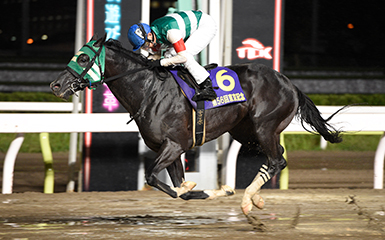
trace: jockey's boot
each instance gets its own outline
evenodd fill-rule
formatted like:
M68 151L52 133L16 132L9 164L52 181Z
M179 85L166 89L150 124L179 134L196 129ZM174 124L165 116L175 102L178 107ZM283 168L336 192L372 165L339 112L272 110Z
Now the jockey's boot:
M216 99L217 97L217 96L212 86L212 82L209 76L205 81L200 84L199 85L199 89L197 89L195 94L192 99L193 101L210 100L210 101Z

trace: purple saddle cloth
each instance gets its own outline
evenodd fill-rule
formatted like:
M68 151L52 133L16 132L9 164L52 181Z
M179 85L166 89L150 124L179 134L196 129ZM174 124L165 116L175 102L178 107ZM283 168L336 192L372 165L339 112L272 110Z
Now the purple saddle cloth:
M227 105L233 103L237 103L246 101L245 95L240 85L238 75L233 71L227 68L223 67L217 67L213 69L208 70L213 87L217 95L216 99L212 101L205 101L205 109L209 109ZM195 94L195 89L191 87L182 79L178 75L178 70L170 70L170 71L179 85L184 94L194 108L195 110L197 105L195 101L192 100L192 98Z

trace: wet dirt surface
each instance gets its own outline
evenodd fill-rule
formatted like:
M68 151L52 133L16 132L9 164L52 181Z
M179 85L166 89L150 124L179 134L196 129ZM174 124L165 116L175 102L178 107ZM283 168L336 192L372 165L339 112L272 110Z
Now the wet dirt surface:
M55 194L42 194L42 160L36 155L20 156L16 163L14 194L0 195L0 239L203 239L353 239L385 239L385 190L373 190L373 153L356 153L294 152L289 154L290 179L289 190L263 189L261 193L265 200L265 208L261 210L253 209L251 215L257 220L255 225L251 225L241 212L240 207L243 190L238 190L234 196L212 200L189 200L174 199L158 191L99 192L65 193L66 171L66 156L55 155Z
M158 191L106 192L45 194L39 193L23 193L0 196L0 239L199 239L203 238L212 239L247 239L251 238L276 239L385 239L385 194L384 190L358 189L327 189L275 190L262 190L266 203L264 210L253 210L252 215L258 217L265 231L261 232L261 225L256 230L243 215L239 207L243 191L239 191L233 196L215 200L194 200L186 201L179 199L173 199Z

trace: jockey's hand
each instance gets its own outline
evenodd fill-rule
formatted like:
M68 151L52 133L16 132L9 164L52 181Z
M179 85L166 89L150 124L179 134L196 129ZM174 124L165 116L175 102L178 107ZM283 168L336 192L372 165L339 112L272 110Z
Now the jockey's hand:
M160 60L151 60L147 62L147 66L151 69L158 67L162 66L161 65Z
M159 54L151 54L146 58L149 60L157 60L161 59L161 55Z

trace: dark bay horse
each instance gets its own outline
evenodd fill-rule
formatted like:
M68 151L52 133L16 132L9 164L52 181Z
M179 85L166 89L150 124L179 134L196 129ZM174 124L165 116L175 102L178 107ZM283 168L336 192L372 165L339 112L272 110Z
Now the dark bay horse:
M51 83L51 89L56 96L66 99L71 95L101 81L102 77L98 79L86 78L87 72L97 68L101 71L96 75L103 76L108 86L117 99L133 117L147 146L158 154L154 162L146 171L145 177L148 184L162 191L175 198L180 197L184 199L203 199L234 194L233 190L228 187L224 187L220 190L191 191L195 185L191 182L184 182L184 170L180 158L181 154L189 150L193 143L193 136L192 107L181 91L173 77L160 69L147 67L148 60L133 52L122 48L119 42L114 40L105 41L105 37L98 39L94 36L87 48L93 49L94 54L85 54L86 50L81 51L72 60L73 64L78 64L81 69L81 73L68 68L61 73L56 80ZM289 124L296 115L300 118L301 122L309 124L314 132L318 133L331 143L337 143L341 141L340 132L328 124L329 119L323 119L313 102L295 86L282 74L263 65L250 63L227 66L237 73L247 101L226 106L212 109L206 111L206 142L213 140L227 132L236 140L252 149L260 149L267 157L267 161L260 169L254 180L246 189L241 205L243 213L247 216L254 205L261 208L263 203L259 195L260 187L286 166L286 160L282 157L283 149L279 142L279 135ZM158 179L157 174L166 167L174 187L169 186ZM106 60L103 64L102 58Z

